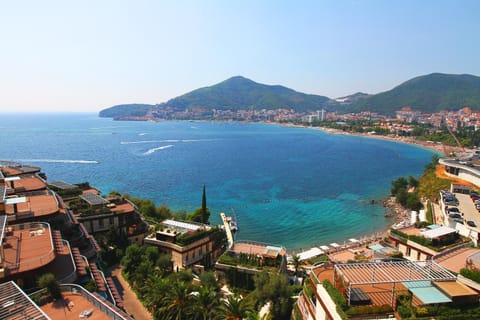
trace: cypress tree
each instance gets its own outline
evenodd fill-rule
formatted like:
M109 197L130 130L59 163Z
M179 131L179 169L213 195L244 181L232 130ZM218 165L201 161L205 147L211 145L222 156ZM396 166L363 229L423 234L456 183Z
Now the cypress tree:
M202 202L202 212L205 213L206 213L207 208L206 199L206 188L204 183L203 187Z
M209 219L210 213L207 207L206 198L206 188L204 183L203 187L202 200L202 209L201 207L202 213L202 222L207 224L209 223Z

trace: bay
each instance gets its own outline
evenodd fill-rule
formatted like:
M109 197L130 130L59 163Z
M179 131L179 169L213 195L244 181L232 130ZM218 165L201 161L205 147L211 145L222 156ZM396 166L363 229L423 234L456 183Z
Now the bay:
M174 210L192 211L201 205L202 185L206 184L208 205L212 212L211 223L220 223L219 212L231 215L235 212L240 229L237 239L252 240L286 246L288 250L343 241L348 238L359 237L383 230L393 223L393 219L384 217L385 209L380 205L371 205L370 200L381 200L389 194L391 181L399 176L420 175L424 167L432 159L433 151L410 145L377 139L344 135L336 135L307 128L296 128L254 123L169 121L161 122L122 122L98 117L94 114L26 114L2 113L0 125L0 159L11 160L42 167L49 181L61 180L72 183L88 181L106 194L112 190L154 200L157 205L164 203Z

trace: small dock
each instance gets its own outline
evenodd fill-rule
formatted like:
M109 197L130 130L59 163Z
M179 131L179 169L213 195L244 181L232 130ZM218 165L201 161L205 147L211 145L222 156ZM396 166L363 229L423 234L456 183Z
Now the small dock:
M220 213L224 227L226 232L228 243L228 249L230 249L233 247L234 241L233 235L232 232L229 221L224 213L222 213L224 212Z

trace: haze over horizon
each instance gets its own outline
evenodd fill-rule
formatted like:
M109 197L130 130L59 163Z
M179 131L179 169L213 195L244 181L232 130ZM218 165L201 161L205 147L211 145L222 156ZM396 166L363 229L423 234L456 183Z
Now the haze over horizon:
M306 93L323 95L334 98L359 92L376 93L388 90L410 78L435 72L480 75L480 45L477 41L480 25L476 15L480 10L480 2L474 0L452 1L324 1L280 2L271 0L261 1L185 1L172 3L151 1L111 1L81 1L80 2L44 1L3 2L0 7L0 33L3 45L0 54L0 112L86 111L95 112L112 105L126 103L160 103L200 87L213 85L238 74L260 83L281 85Z

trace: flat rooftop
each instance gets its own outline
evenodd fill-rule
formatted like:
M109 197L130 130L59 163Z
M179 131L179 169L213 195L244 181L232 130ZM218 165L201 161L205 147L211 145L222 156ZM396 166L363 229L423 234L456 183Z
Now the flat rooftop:
M478 296L479 294L474 290L466 286L461 283L454 281L441 281L437 282L434 282L435 286L442 290L445 294L451 298L453 297L472 296Z
M80 188L76 185L71 184L61 181L56 181L54 182L50 182L48 183L49 185L57 188L63 190L72 190Z
M51 319L60 320L79 319L83 318L91 320L109 320L114 317L117 319L131 319L128 315L107 303L100 298L87 292L79 286L70 286L72 287L70 291L63 291L63 295L65 302L60 301L56 301L40 306L44 313L48 315Z
M54 195L46 194L40 195L30 196L26 197L26 201L21 203L5 205L5 210L6 214L18 214L18 215L31 213L34 217L45 216L50 215L59 212L60 208Z
M102 205L108 204L108 201L102 197L96 194L92 193L88 193L80 195L80 198L87 202L89 204L93 206Z
M282 247L275 246L264 244L252 242L235 242L231 250L229 250L237 254L241 253L246 254L250 254L266 256L270 257L275 258L279 255L283 256L286 254L286 250Z
M32 166L27 166L16 164L17 165L13 165L1 166L1 170L3 171L5 177L13 176L17 175L33 173L37 173L40 172L41 168Z
M29 177L25 178L21 178L17 180L6 181L6 184L9 184L9 187L16 190L18 192L26 192L31 191L42 190L46 189L46 184L40 179L36 177Z
M6 228L3 244L3 259L2 264L9 274L15 273L19 273L39 268L48 264L55 259L55 255L50 227L44 223L27 224L19 225L14 227L22 227L25 229L20 229L9 227Z
M443 255L439 258L435 258L435 262L436 262L452 272L459 273L462 268L465 268L468 259L472 259L475 255L480 253L480 249L465 247L453 251L453 252ZM480 262L479 264L478 261L476 265L480 266Z

